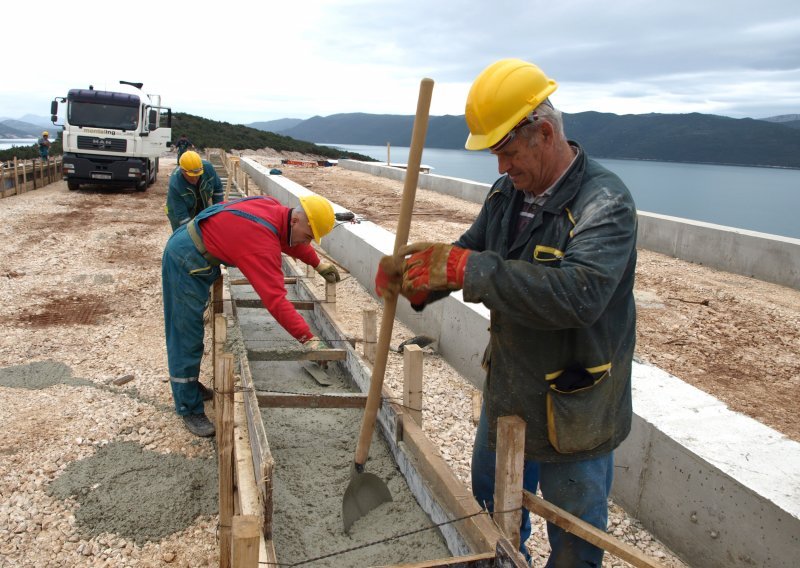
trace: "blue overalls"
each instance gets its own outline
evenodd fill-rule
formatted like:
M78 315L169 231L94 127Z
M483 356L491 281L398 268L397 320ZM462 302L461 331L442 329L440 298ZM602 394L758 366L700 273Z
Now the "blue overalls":
M211 206L200 212L194 220L175 231L169 239L162 258L162 284L165 330L170 381L176 411L179 415L204 414L204 409L198 382L203 351L204 322L203 314L209 299L209 290L220 274L219 261L208 253L199 239L200 250L190 235L190 224L201 235L200 221L221 212L229 212L262 225L278 236L278 230L271 223L247 212L227 208L233 204L264 197L258 196L245 198Z

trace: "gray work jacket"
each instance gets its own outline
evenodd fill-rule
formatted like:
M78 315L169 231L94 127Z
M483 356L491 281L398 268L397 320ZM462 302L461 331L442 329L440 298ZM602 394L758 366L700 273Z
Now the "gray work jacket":
M485 303L491 313L490 341L484 361L488 373L484 390L490 445L494 447L497 417L516 414L527 421L525 459L550 462L586 459L615 449L629 433L632 415L630 378L635 341L635 308L633 290L636 255L637 216L634 202L623 182L617 176L580 152L546 203L518 237L511 242L523 196L505 175L493 185L475 222L454 244L473 250L466 267L463 291L464 301Z

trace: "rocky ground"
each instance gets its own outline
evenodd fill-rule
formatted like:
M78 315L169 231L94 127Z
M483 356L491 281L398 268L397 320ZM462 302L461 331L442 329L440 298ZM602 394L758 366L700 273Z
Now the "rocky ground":
M170 231L163 209L171 158L164 159L158 182L145 193L86 189L70 193L63 182L0 201L0 298L4 307L0 320L0 421L5 435L0 439L0 566L187 566L209 566L217 564L217 515L207 508L206 495L215 495L214 442L191 437L173 412L168 382L161 313L160 256ZM639 326L638 354L797 440L800 433L790 402L798 399L798 292L643 252L638 268ZM470 386L429 349L425 370L438 379L426 398L425 428L460 478L468 482L471 433ZM400 184L335 168L284 169L285 174L363 216L393 230ZM453 239L473 217L477 206L420 191L412 238ZM613 504L609 530L670 566L684 565ZM336 295L344 328L359 337L361 320L350 317L375 300L347 274ZM529 545L541 567L548 548L542 523L537 523ZM281 157L262 150L254 154L267 163ZM393 345L411 334L398 325ZM626 566L608 556L603 566ZM389 386L397 386L397 373L386 378ZM171 486L179 471L190 474Z

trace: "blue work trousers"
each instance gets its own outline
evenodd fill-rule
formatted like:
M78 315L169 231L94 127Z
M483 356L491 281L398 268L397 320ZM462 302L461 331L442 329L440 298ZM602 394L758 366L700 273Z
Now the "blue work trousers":
M535 494L540 486L542 494L546 500L604 531L607 527L608 509L607 501L613 478L613 451L598 457L581 461L550 463L525 460L523 474L523 489ZM547 522L547 528L551 551L546 568L598 568L602 565L603 550ZM493 512L496 453L488 448L488 426L484 407L482 410L472 455L472 491L479 504ZM520 540L520 550L530 562L530 556L524 544L531 534L531 525L528 512L523 507Z
M203 351L204 324L203 316L209 297L210 288L220 275L219 267L210 265L198 252L184 225L177 229L168 240L162 259L162 285L166 342L170 380L176 411L179 415L202 414L204 409L198 382Z

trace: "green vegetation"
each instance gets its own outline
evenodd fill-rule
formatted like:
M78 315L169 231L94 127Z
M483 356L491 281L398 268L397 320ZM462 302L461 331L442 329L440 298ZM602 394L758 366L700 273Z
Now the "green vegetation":
M317 155L333 159L347 158L366 161L376 161L370 157L325 146L319 146L315 144L241 125L236 125L225 122L215 121L184 113L173 113L172 118L173 141L177 140L181 134L186 134L190 141L198 148L221 148L227 151L236 150L270 148L279 151L290 151Z
M35 143L29 146L15 147L4 150L0 150L0 162L12 162L15 156L19 160L29 160L39 157L38 145ZM51 142L49 154L50 157L62 154L62 145L59 132L59 137Z

